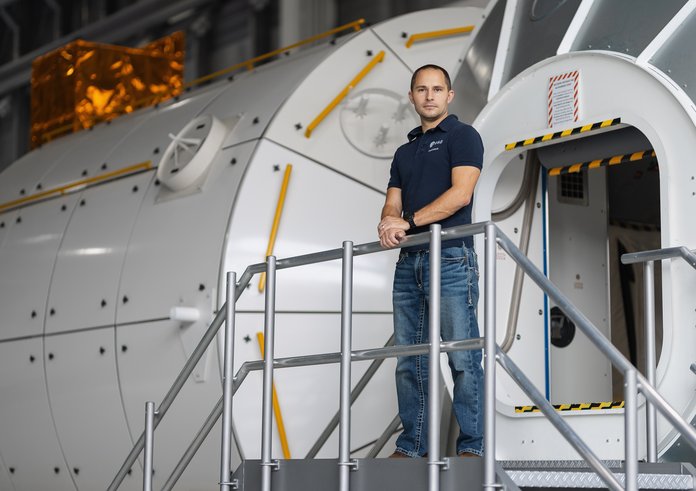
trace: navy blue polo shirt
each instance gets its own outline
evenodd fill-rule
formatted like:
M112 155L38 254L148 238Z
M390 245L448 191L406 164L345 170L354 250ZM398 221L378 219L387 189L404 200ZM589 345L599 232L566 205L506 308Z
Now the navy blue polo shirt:
M402 205L404 211L414 213L436 199L452 186L451 175L452 168L459 166L471 166L481 169L483 158L483 145L479 133L470 125L460 122L455 115L449 115L435 127L424 133L420 126L408 133L408 142L397 149L391 167L388 187L400 188L402 192ZM438 222L444 228L471 223L472 198L471 202L451 216ZM462 239L442 241L442 248L461 245ZM408 231L409 235L427 231L430 227L426 225L417 227ZM427 249L427 245L404 247L404 251ZM463 242L472 248L473 242L472 237L466 237Z

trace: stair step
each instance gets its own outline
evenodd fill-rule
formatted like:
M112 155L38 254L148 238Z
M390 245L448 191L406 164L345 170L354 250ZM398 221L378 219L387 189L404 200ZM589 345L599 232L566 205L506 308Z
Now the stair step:
M508 476L518 487L527 489L552 488L556 489L607 488L602 480L582 461L502 461L497 463L505 470ZM356 469L350 474L350 490L355 491L401 491L405 489L427 490L428 484L427 459L355 459ZM305 491L338 489L339 469L336 459L322 459L304 460L278 460L278 468L271 473L271 486L274 491ZM639 489L667 490L696 489L696 470L691 464L667 463L639 463L638 485ZM483 478L483 459L453 457L446 460L449 466L440 473L441 491L480 491ZM244 491L261 490L261 460L245 460L232 476L237 485L236 489ZM606 465L613 471L620 482L624 481L622 463L618 461L606 461Z

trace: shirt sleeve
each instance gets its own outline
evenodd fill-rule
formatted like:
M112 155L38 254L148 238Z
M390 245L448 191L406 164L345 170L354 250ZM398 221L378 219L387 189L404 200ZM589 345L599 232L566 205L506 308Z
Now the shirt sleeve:
M396 188L402 188L401 178L398 167L397 162L397 156L396 154L391 164L390 173L390 177L387 188L395 187Z
M483 161L483 144L480 136L476 129L469 125L462 125L453 132L454 134L448 139L451 167L464 166L472 166L481 169Z

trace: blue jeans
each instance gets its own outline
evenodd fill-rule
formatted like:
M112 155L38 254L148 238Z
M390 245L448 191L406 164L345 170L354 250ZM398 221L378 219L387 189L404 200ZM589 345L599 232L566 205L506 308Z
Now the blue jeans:
M479 295L477 258L473 249L464 245L441 249L441 337L443 341L458 340L479 337L476 310ZM427 343L429 338L429 250L412 252L402 252L396 266L393 290L395 341L397 345ZM396 442L397 452L412 457L422 456L428 452L428 355L398 357L396 372L396 384L400 417L404 428ZM448 353L449 364L454 382L453 407L460 429L457 441L457 453L469 452L479 455L483 454L483 382L482 355L480 349Z

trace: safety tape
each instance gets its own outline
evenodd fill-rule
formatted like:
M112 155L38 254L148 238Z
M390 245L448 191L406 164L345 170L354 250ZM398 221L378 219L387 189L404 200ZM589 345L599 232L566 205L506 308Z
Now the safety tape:
M644 151L636 152L629 154L619 155L603 159L599 159L595 160L562 167L552 168L548 171L549 176L555 176L573 173L578 173L584 169L592 169L641 160L647 157L654 157L655 153L654 150L646 150Z
M505 150L511 150L517 148L562 138L590 131L617 125L621 123L621 118L616 118L568 129L561 131L540 136L530 138L511 143L505 144Z
M564 404L552 405L556 411L577 411L596 410L617 409L624 408L625 401L611 401L607 402L580 403L568 404ZM515 406L515 413L521 413L540 412L539 406Z

